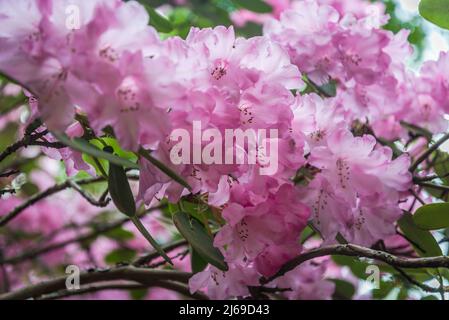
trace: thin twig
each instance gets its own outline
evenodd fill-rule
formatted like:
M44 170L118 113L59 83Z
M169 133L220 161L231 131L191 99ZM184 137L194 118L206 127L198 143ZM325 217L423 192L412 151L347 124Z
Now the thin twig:
M441 291L441 288L434 288L425 284L419 282L414 279L410 276L404 271L401 268L394 266L394 269L411 284L414 285L427 292L438 293ZM443 287L444 291L449 291L449 287Z
M417 183L421 186L434 189L445 191L449 191L449 186L433 184L434 183L423 182L419 182L421 183Z
M409 191L415 198L417 200L423 205L425 205L426 204L424 200L420 197L418 193L417 193L411 188L410 187Z
M4 190L0 190L0 196L4 195L5 194L15 194L16 192L16 190L14 189L2 189Z
M208 300L208 297L203 294L198 292L191 295L187 286L181 283L170 281L152 281L147 284L133 283L107 283L84 286L77 290L64 290L48 295L40 297L39 300L52 300L59 299L93 293L109 290L126 290L124 291L137 290L150 289L156 287L163 288L177 292L187 297L200 300Z
M0 218L0 227L4 226L16 217L22 212L29 207L40 201L45 198L71 187L71 183L68 179L66 182L53 186L42 192L36 194L31 197L26 201L7 214ZM101 177L87 179L76 182L80 185L90 184L103 181L105 179Z
M104 193L99 200L94 199L90 194L85 191L74 181L69 180L68 182L71 188L78 192L81 196L91 204L94 206L101 207L106 207L110 202L110 198L103 197Z
M19 174L21 172L17 170L11 170L0 174L0 178L7 178L13 175Z
M49 133L46 129L44 131L29 135L25 135L22 139L9 146L1 153L0 154L0 162L1 162L9 156L21 149L21 148L29 146L36 142L39 139Z
M133 262L132 265L138 267L136 266L141 266L145 265L149 263L160 256L158 252L155 249L154 251L150 253L140 257ZM187 245L187 241L185 240L179 240L179 241L163 246L162 247L163 251L167 253L174 250L186 245Z
M449 140L449 133L447 133L441 138L425 151L422 155L417 158L410 168L410 172L414 172L423 161L424 161L446 141Z

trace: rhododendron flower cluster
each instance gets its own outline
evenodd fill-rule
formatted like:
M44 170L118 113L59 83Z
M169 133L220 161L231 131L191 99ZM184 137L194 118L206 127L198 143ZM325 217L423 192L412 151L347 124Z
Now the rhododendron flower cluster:
M272 279L285 264L306 250L300 236L310 228L322 238L313 247L336 244L342 239L353 244L370 247L397 235L397 222L416 191L410 170L411 156L384 141L395 141L406 149L409 126L422 128L434 134L443 133L448 129L444 115L449 111L447 74L449 58L443 52L438 61L425 63L417 74L405 64L412 52L405 29L396 34L382 28L388 21L383 5L360 1L314 0L288 1L266 1L274 7L273 13L262 15L243 10L233 12L232 17L238 27L249 21L263 23L263 35L249 38L239 37L233 27L192 28L185 39L177 36L163 37L149 24L150 16L144 6L135 1L107 0L1 0L0 5L0 72L21 85L30 98L31 112L27 125L39 118L44 126L35 132L49 131L44 142L57 144L62 133L71 138L92 140L115 139L120 148L138 155L139 182L132 187L138 205L148 208L169 202L182 208L189 199L213 213L201 223L213 238L213 245L223 257L227 271L212 264L190 277L190 293L204 291L210 298L221 299L252 296L252 287L280 288L287 299L331 299L336 285L325 276L334 263L329 259L310 260ZM40 232L45 236L71 222L63 200L47 200L28 209L8 226L13 230ZM80 150L64 146L55 149L50 147L43 149L48 157L64 161L66 174L73 177L82 172L96 177L99 165ZM101 259L118 246L107 239L98 239L85 254L77 253L78 247L72 245L65 252L81 264L84 259ZM170 240L173 230L154 223L156 215L145 221L161 243ZM0 218L23 202L18 196L0 199ZM277 132L263 140L253 155L250 147L251 131ZM202 150L212 157L230 156L231 162L201 163L195 150ZM225 143L229 130L246 133L247 144L238 145ZM195 123L201 123L201 139L191 138L183 149L175 129L195 138ZM188 184L188 189L142 154L142 150ZM266 158L277 159L277 170L271 174L261 174ZM144 252L147 244L142 236L126 243L132 248ZM176 164L172 161L173 154L181 156L188 148L188 163ZM98 210L72 209L86 212L79 223L94 217ZM59 240L70 239L73 233L69 230L57 236ZM69 202L94 201L85 194ZM239 155L246 159L255 156L256 162L235 161ZM175 263L182 269L189 268L180 260ZM55 255L46 262L55 265ZM13 256L15 248L3 253ZM66 18L73 11L77 19ZM325 90L334 85L335 93ZM419 155L426 146L418 146ZM112 211L113 204L104 204ZM130 225L126 230L136 232Z

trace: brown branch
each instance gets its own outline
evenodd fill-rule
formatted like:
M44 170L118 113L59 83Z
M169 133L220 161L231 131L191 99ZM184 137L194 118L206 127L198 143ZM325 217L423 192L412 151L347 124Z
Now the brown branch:
M77 296L86 294L109 290L139 290L152 288L156 287L171 290L179 293L187 297L200 300L208 300L207 296L201 293L190 294L188 287L184 284L176 282L170 281L151 281L146 284L134 283L104 283L85 286L82 287L78 290L64 290L48 295L40 297L39 300L51 300L60 299L68 297Z
M14 175L18 174L20 172L17 170L11 170L0 174L0 178L6 178L11 176Z
M16 190L14 189L2 189L4 190L0 190L0 196L4 195L5 194L15 194L16 192Z
M401 268L395 267L394 268L402 277L406 279L409 283L418 287L424 291L428 292L437 293L441 292L441 288L435 288L419 282L414 279L410 276L404 271ZM442 291L449 292L449 286L444 286Z
M433 183L424 182L420 182L417 184L423 187L430 188L443 191L449 191L449 186L433 184Z
M157 281L177 281L183 283L187 283L192 274L178 271L160 270L155 270L144 268L139 268L128 266L105 270L98 270L90 272L84 272L80 274L80 283L84 285L106 281L116 281L120 280L133 281L143 284L148 284ZM29 286L7 294L0 295L0 300L20 300L34 298L62 290L66 290L66 276L62 276L54 279Z
M157 251L156 251L154 251L142 256L135 260L132 264L132 265L137 267L145 265L149 263L153 260L161 256L160 255ZM162 246L162 249L167 253L171 251L175 250L188 244L186 240L181 240L164 246Z
M4 226L16 217L22 212L29 207L40 201L45 198L71 187L71 183L68 179L66 182L53 186L42 192L36 194L31 197L26 201L7 214L0 218L0 227ZM84 185L103 181L105 179L102 177L95 178L82 180L76 182L80 185Z
M411 188L410 187L409 191L414 197L417 200L423 205L426 205L426 202L420 197L418 193L417 193Z
M67 148L67 146L59 142L55 142L39 141L34 141L28 145L31 146L39 146L49 148L58 149L62 149Z
M90 285L84 286L77 290L63 290L53 293L39 297L38 300L54 300L61 299L74 296L78 296L87 294L110 290L126 290L124 291L133 290L138 290L147 289L149 286L137 283L130 282L132 283L106 283Z
M449 173L447 173L441 176L437 175L432 175L421 177L416 177L418 176L413 177L413 181L417 184L418 184L421 182L428 182L437 179L443 179L449 177Z
M36 142L39 139L48 134L48 130L44 130L44 131L29 135L25 135L22 139L9 146L1 153L0 154L0 162L1 162L9 156L16 152L22 148L29 146Z
M105 207L110 203L111 199L107 197L107 193L103 193L99 200L94 199L90 194L86 192L74 181L69 180L68 182L71 188L76 191L87 201L94 206L100 207L104 208Z
M294 269L298 266L305 262L313 259L319 257L331 255L338 255L368 258L384 262L394 267L405 268L438 268L440 267L449 268L449 257L447 256L416 258L412 258L398 257L387 252L375 250L351 244L342 244L338 245L334 245L326 246L311 250L300 255L286 263L276 274L268 278L262 278L260 283L264 284L268 283Z

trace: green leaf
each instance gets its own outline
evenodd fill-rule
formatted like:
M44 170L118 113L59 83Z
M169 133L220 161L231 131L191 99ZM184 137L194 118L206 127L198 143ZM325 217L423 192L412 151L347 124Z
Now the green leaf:
M449 227L449 203L434 203L422 206L417 210L413 216L413 220L417 226L423 229L428 230L434 230L443 229Z
M89 155L100 159L104 159L116 165L128 168L135 169L139 169L138 165L126 159L122 158L110 153L103 151L94 145L83 139L79 138L71 139L64 134L52 132L52 135L62 143L73 149Z
M108 254L105 258L105 262L109 264L115 264L124 262L128 262L132 261L135 257L136 256L136 252L134 250L126 248L120 248L114 250Z
M105 236L114 240L121 241L126 241L131 240L134 238L134 234L131 232L122 228L117 228L115 229L114 229L103 234L105 235Z
M213 239L207 232L202 224L195 219L190 219L188 214L184 212L178 212L173 215L173 220L175 225L184 238L188 241L194 250L206 261L221 270L227 271L228 267L221 252L213 246Z
M444 185L449 185L449 154L446 153L439 150L437 150L436 153L436 158L435 162L434 169L436 173L440 178L443 181Z
M307 85L306 89L301 93L304 94L314 92L318 94L323 97L329 98L331 97L335 97L337 93L337 83L334 79L330 79L327 83L320 85L312 81L307 75L303 75L303 77L302 78Z
M331 79L330 81L323 85L319 86L319 90L327 97L335 97L337 93L337 84L335 80Z
M120 166L110 163L109 168L108 182L109 190L110 195L114 203L118 210L129 217L136 217L136 206L135 201L125 170Z
M433 133L426 129L404 121L401 121L400 123L402 127L403 127L406 129L411 133L418 136L422 136L426 138L428 141L432 141L433 135Z
M404 213L400 220L398 222L399 227L407 238L411 243L419 255L424 257L441 256L442 252L437 242L430 232L422 229L417 226L414 221L413 216L409 213Z
M261 0L233 0L234 3L238 6L253 12L260 13L271 13L273 10L272 6Z
M123 150L116 139L112 138L104 137L106 138L101 138L102 142L98 139L93 139L88 142L102 150L104 143L113 148L113 154L119 157L130 161L134 163L137 161L137 156L132 152ZM95 158L87 154L83 154L83 160L95 168L96 172L99 176L103 175L103 171L107 172L109 169L109 164L107 160Z
M156 10L147 4L142 3L145 8L147 11L150 17L150 25L154 26L158 32L168 33L173 30L173 26L169 20L163 16L159 14Z
M171 169L157 159L152 156L151 155L148 151L143 148L142 147L139 151L140 155L147 160L164 173L175 181L189 190L191 190L190 186L187 182Z
M335 290L333 295L333 299L336 300L351 300L353 296L355 293L355 288L353 284L347 281L346 281L339 279L330 279L331 281L335 283Z
M234 4L232 0L213 0L212 2L219 8L229 13L231 13L237 10L237 8L235 4Z
M191 265L192 271L193 273L197 273L202 271L207 267L208 263L209 262L206 262L196 250L191 247L190 249L191 255L190 257L191 261Z
M170 14L169 19L173 26L177 27L182 27L190 24L190 20L193 14L192 13L188 8L180 7L178 7L173 9L173 10Z
M422 17L440 27L445 29L449 29L449 0L422 0L419 4L419 12Z
M384 299L391 293L391 291L395 289L396 287L395 283L392 281L385 281L381 280L379 287L379 289L375 290L374 289L372 293L373 299L379 300Z

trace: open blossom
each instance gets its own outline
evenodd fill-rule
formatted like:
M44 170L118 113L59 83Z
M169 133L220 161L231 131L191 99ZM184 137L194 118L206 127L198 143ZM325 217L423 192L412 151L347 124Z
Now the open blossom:
M315 94L311 94L301 97L297 97L295 103L292 107L294 111L294 116L293 127L297 130L299 130L304 133L309 151L315 147L325 144L329 136L337 129L346 127L347 123L345 118L344 109L332 99L323 99Z
M295 3L295 7L282 13L280 19L267 22L264 28L264 32L267 36L283 45L289 52L294 63L315 82L321 84L326 82L330 77L344 81L353 79L363 84L371 84L384 73L390 62L390 58L384 51L390 40L387 32L367 27L363 28L356 25L351 28L347 28L345 18L333 6L320 4L314 1L300 1Z
M395 160L391 161L391 150L384 148L375 149L376 142L374 137L367 135L360 137L353 137L351 133L345 130L338 130L331 135L327 141L327 146L317 147L312 150L309 160L309 163L321 170L321 175L325 176L334 187L336 195L349 202L355 204L356 196L374 200L384 200L384 196L393 199L397 198L397 192L407 190L409 186L411 176L407 171L409 162L405 156ZM396 166L401 175L396 175ZM394 195L396 190L396 198Z
M394 233L394 228L387 228L400 217L400 211L397 207L402 191L406 191L410 187L411 175L408 171L410 160L405 155L392 161L391 149L376 146L376 142L373 136L354 137L348 130L340 129L330 135L325 146L319 146L312 149L308 162L320 170L315 179L308 187L307 194L308 202L312 207L312 217L318 228L322 230L327 240L332 241L338 232L350 235L350 240L359 240L364 244L372 244L383 233ZM367 239L360 238L356 233L362 229ZM384 207L380 211L379 207Z

